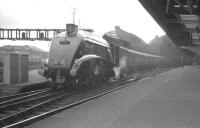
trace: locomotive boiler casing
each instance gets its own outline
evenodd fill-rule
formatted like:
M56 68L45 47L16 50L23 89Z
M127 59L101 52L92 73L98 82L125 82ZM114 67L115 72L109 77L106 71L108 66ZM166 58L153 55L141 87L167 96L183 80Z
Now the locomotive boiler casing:
M48 64L45 68L44 76L50 79L55 83L67 83L73 78L77 77L77 73L81 66L88 62L89 62L91 67L92 63L100 62L103 63L105 69L103 69L109 71L111 70L113 66L112 62L113 62L112 56L110 51L110 47L108 43L103 39L99 36L97 36L93 33L83 30L78 30L76 34L72 36L68 36L67 37L66 32L63 32L58 34L52 39L49 52Z

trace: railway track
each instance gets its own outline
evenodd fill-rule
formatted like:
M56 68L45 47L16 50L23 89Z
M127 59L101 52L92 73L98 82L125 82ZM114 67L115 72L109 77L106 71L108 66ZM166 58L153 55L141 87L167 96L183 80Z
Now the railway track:
M37 95L39 93L52 90L53 89L48 88L46 89L44 89L32 91L23 93L20 93L12 95L0 97L0 103L7 101L12 100L19 98L20 98L32 95Z
M25 93L20 96L20 95L14 99L12 99L16 101L9 100L0 102L0 115L0 127L7 128L20 128L37 121L59 112L81 104L88 101L102 96L108 94L136 83L136 81L134 80L128 80L127 79L126 84L114 85L117 83L115 83L111 86L106 85L103 87L86 89L84 90L73 90L69 91L61 89L59 91L59 89L55 91L50 89L38 91L33 92ZM137 79L137 82L138 81L149 78L155 74L153 73L147 77L141 79ZM23 96L23 99L19 99L22 98ZM106 87L106 89L103 88Z
M16 121L16 118L21 120L25 113L29 112L29 113L35 109L37 109L37 106L41 106L43 104L47 103L47 101L53 101L53 99L59 98L65 95L70 93L69 89L68 92L66 90L60 89L56 90L48 89L42 89L44 90L33 91L25 93L18 94L10 96L1 97L0 108L0 127L2 127L8 124L11 124Z
M70 108L81 104L88 101L102 96L118 90L124 88L133 84L137 82L129 82L128 84L122 85L117 86L106 89L102 89L102 91L95 91L95 89L78 90L74 91L67 91L63 90L57 91L54 93L48 94L47 96L43 96L27 100L28 101L21 101L25 103L16 103L16 105L9 104L7 104L12 106L8 107L10 106L5 107L0 105L0 112L1 110L6 113L5 110L8 110L8 114L4 115L5 116L0 117L0 127L7 128L20 128L27 125L32 123L38 120L40 120L54 114ZM14 110L14 113L11 109L11 113L10 113L8 108L17 108L17 110ZM23 105L23 107L20 106Z

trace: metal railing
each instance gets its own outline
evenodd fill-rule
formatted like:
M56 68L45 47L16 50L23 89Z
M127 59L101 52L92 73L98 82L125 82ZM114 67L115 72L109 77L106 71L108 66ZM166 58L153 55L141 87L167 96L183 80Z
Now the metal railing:
M6 39L11 40L32 40L30 41L38 40L49 41L54 36L58 33L65 31L65 29L8 29L0 28L0 40Z

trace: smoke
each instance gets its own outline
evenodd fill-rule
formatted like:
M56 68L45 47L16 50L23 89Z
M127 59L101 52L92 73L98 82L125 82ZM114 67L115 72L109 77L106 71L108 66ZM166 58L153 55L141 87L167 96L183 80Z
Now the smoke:
M115 78L118 79L119 79L121 72L120 68L118 67L114 67L113 70L115 73Z
M114 67L113 70L115 73L116 80L117 79L119 79L122 73L125 73L127 68L127 56L122 56L124 57L120 58L119 65L118 67Z
M127 56L122 56L124 57L120 58L119 66L121 70L125 69L127 66Z

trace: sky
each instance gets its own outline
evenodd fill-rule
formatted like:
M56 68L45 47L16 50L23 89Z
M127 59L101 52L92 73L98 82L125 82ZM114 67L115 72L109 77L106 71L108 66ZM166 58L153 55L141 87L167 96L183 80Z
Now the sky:
M0 28L65 28L65 23L73 23L73 11L75 14L75 23L79 25L82 28L92 28L98 33L102 34L109 31L114 30L114 26L120 26L120 28L126 31L134 34L143 39L147 43L155 37L156 35L161 36L165 34L164 32L137 0L0 0ZM49 42L40 41L22 42L24 41L10 41L0 40L0 46L7 44L22 45L27 44L37 46L42 49L47 51L48 49Z

